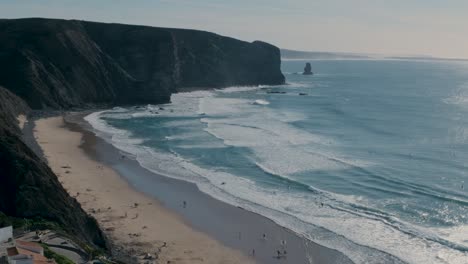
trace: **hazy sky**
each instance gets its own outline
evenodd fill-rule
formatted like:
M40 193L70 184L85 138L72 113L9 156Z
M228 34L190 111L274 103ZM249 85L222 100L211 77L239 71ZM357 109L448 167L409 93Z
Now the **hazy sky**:
M451 57L468 58L468 0L282 0L134 0L0 0L0 18L36 17L71 18L97 21L199 29L206 30L250 41L258 39L272 43L283 48L317 51L334 51L389 54L396 55L429 55L441 57Z

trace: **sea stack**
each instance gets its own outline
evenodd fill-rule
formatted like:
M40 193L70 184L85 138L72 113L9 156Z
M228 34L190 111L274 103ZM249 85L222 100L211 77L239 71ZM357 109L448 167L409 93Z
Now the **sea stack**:
M313 75L313 72L311 70L312 68L310 63L308 63L310 62L306 63L306 65L304 69L303 75Z

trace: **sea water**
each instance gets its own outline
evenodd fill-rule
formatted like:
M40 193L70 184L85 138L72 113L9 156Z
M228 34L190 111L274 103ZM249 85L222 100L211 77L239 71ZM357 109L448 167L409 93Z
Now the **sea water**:
M467 264L468 258L468 62L393 60L353 60L313 61L314 76L304 76L298 73L306 63L298 60L281 63L288 85L251 87L233 87L225 89L174 94L170 104L115 109L93 113L86 118L103 137L120 149L133 155L144 167L155 172L195 183L203 191L218 199L263 215L315 242L342 252L356 263L440 263Z

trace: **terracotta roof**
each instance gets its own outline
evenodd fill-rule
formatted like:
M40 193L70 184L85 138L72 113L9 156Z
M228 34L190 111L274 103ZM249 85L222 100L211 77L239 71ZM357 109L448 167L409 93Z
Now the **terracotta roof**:
M21 240L16 240L16 244L19 246L24 246L36 248L40 250L43 248L38 244L39 243L25 241Z
M33 247L35 248L42 249L42 247L37 243L18 240L16 240L16 241L18 247L12 247L7 249L8 256L23 255L29 256L32 257L33 261L34 264L53 264L57 263L53 260L50 260L46 258L46 257L42 255L26 249L19 247L21 246Z
M7 255L10 256L14 256L19 254L18 251L19 250L15 247L9 247L11 248L7 248Z
M17 248L19 254L23 254L28 256L32 256L34 261L34 262L39 261L47 261L48 259L44 256L40 254L24 249L20 248Z

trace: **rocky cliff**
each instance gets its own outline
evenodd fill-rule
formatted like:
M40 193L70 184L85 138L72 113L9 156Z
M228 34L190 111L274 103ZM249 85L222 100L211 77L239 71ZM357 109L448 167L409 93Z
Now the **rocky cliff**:
M269 44L257 41L250 43L201 31L159 28L140 26L46 19L21 19L17 20L0 20L0 84L22 98L33 108L64 108L94 104L136 104L169 102L171 93L187 88L215 88L237 85L284 84L284 77L280 70L280 54L279 49Z
M278 48L262 42L249 43L202 31L159 28L113 24L35 18L35 19L0 20L0 87L0 121L0 211L12 216L25 217L38 216L61 223L77 236L98 245L104 245L104 239L94 219L86 215L77 202L66 193L51 170L21 141L21 133L16 122L16 116L32 109L65 109L98 105L164 103L169 102L171 93L188 89L217 88L238 85L283 84L285 79L280 70L280 53Z
M85 213L75 199L69 196L60 184L57 178L45 163L30 150L22 140L15 118L17 114L27 114L29 108L24 101L1 86L0 89L0 211L9 216L29 218L38 217L59 223L69 232L81 240L89 242L101 247L105 247L105 240L96 221Z

